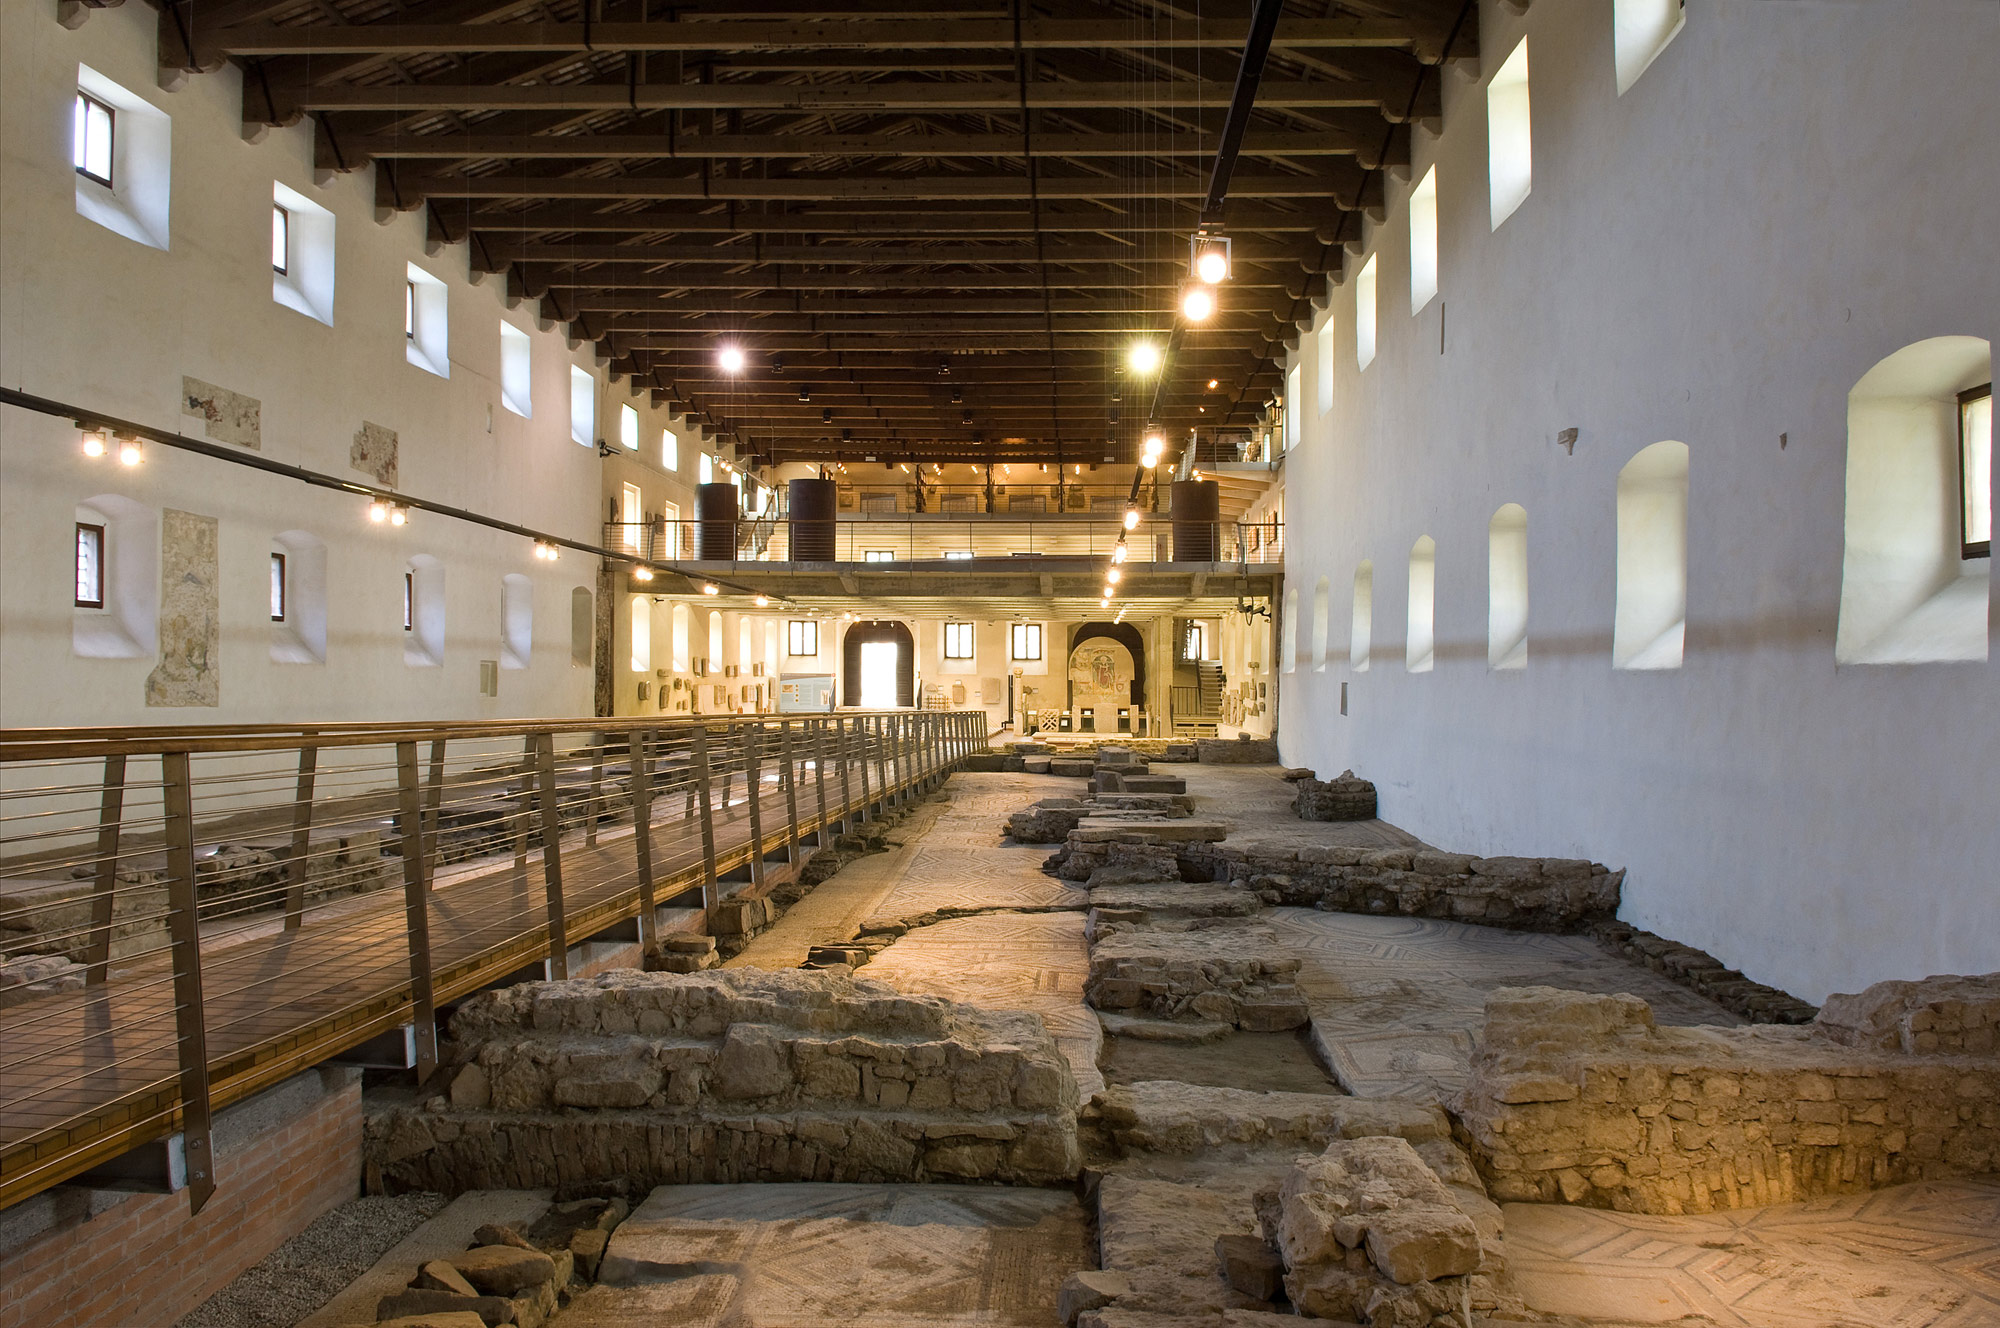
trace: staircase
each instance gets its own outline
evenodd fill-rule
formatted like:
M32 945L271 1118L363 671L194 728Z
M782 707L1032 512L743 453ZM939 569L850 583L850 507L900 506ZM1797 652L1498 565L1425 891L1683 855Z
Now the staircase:
M1224 669L1220 663L1196 661L1194 665L1197 677L1197 694L1201 716L1205 718L1219 717L1222 712L1222 702L1224 687Z

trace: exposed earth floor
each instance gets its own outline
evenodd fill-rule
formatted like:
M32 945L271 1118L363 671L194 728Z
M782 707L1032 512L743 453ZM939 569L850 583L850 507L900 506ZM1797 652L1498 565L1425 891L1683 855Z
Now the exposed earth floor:
M1235 1292L1216 1266L1215 1237L1258 1230L1252 1195L1313 1147L1278 1137L1183 1148L1121 1144L1098 1102L1154 1085L1269 1094L1274 1114L1310 1112L1314 1100L1382 1099L1416 1111L1447 1100L1464 1082L1486 992L1498 987L1542 985L1643 996L1663 1024L1740 1024L1738 1016L1586 939L1423 920L1270 907L1257 918L1296 959L1310 1026L1276 1033L1099 1016L1086 1002L1090 890L1042 872L1050 847L1005 839L1006 816L1041 797L1078 792L1082 780L1029 774L959 773L889 833L890 850L854 861L751 940L730 966L795 968L813 945L849 942L865 922L896 920L909 928L857 972L903 990L1040 1014L1073 1068L1083 1095L1089 1170L1076 1191L961 1186L799 1185L667 1186L633 1197L633 1214L611 1235L598 1281L551 1320L559 1328L789 1328L793 1325L1057 1324L1058 1289L1072 1272L1099 1267L1124 1273L1133 1289L1101 1321L1109 1328L1272 1323L1271 1306ZM1504 1205L1505 1255L1517 1300L1507 1320L1604 1325L1700 1324L1752 1328L1971 1328L2000 1325L2000 1178L1983 1177L1701 1216L1646 1216L1556 1205ZM1290 788L1274 767L1179 766L1198 815L1229 819L1231 843L1408 847L1418 841L1387 823L1304 824L1289 813ZM533 1207L547 1196L494 1191L462 1197L430 1224L449 1245L473 1213ZM384 1256L368 1285L401 1285L427 1250L422 1230ZM367 1294L352 1289L307 1321L316 1328L368 1321Z

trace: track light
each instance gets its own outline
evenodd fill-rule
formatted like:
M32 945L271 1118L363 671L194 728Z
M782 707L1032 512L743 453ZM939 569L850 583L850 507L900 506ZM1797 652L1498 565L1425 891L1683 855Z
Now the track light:
M702 593L707 596L718 596L721 588L713 583L705 583L702 587Z
M380 524L385 522L388 518L390 505L382 500L376 499L369 504L368 513L369 520L373 523Z
M1115 586L1122 578L1122 572L1116 565L1107 570L1106 575L1107 583Z
M103 457L108 449L107 433L100 429L92 429L81 432L81 446L84 456L95 459Z
M1158 455L1149 451L1144 454L1141 459L1141 464L1143 468L1150 470L1155 468L1159 459Z
M409 518L408 509L400 504L394 504L390 506L388 517L389 524L398 527L408 524Z
M1212 378L1207 382L1207 388L1212 391L1218 389L1220 380Z
M118 461L126 467L137 467L143 460L143 444L137 437L125 436L118 439Z
M1137 374L1146 375L1159 371L1161 363L1161 353L1157 344L1149 340L1134 341L1128 351L1127 358L1128 367Z
M951 370L948 358L940 357L937 366L937 372L939 376L949 376Z
M1157 456L1164 452L1165 442L1163 435L1156 431L1148 432L1144 440L1143 447L1146 454Z
M1216 306L1215 298L1208 286L1193 283L1184 291L1181 302L1181 311L1184 318L1191 323L1204 322L1214 314Z
M1129 555L1127 547L1124 540L1122 533L1112 553L1112 563L1121 564L1126 561Z
M654 575L650 568L639 566L634 568L632 575L634 580L643 583L649 583L654 579Z
M821 420L822 424L832 424L833 413L830 407L823 408Z
M770 602L767 596L759 594L755 597L754 601L755 607L763 608L768 607Z
M718 366L724 373L732 375L742 373L747 359L742 349L734 344L724 344L718 352L717 359Z
M1129 531L1137 528L1140 523L1141 516L1137 506L1128 506L1123 517L1124 528Z
M801 402L809 402L811 398L810 387L804 383L797 386L797 399Z
M1190 273L1197 280L1208 285L1215 285L1228 278L1231 267L1231 244L1229 238L1197 232L1190 238Z

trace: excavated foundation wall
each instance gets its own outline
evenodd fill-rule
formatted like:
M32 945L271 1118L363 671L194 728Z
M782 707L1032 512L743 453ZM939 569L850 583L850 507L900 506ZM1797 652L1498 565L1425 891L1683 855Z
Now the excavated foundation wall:
M388 1189L537 1188L619 1177L643 1184L772 1181L1052 1183L1074 1177L1080 1164L1075 1077L1038 1017L903 995L884 985L828 972L727 969L687 975L623 971L584 981L530 983L474 997L452 1019L454 1073L447 1095L373 1114L366 1129L370 1167Z
M1859 996L1836 996L1811 1026L1661 1028L1644 1001L1629 995L1595 995L1544 988L1502 989L1489 998L1484 1036L1458 1109L1496 1199L1571 1203L1664 1214L1731 1209L1991 1170L2000 1164L2000 1058L1993 1049L2000 1023L2000 973L1979 979L1944 978L1880 984Z

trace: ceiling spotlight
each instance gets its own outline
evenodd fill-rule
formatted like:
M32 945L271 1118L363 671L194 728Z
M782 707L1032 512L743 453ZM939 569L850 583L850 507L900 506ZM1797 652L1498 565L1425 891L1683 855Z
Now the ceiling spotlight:
M702 587L702 594L709 596L715 596L720 594L720 587L712 583L705 583Z
M969 425L973 422L972 415L969 409L961 411L961 425Z
M1113 596L1115 591L1113 586L1108 584L1103 588L1101 604L1107 606L1109 601Z
M782 357L774 357L771 363L772 372L777 375L782 375L784 365Z
M409 519L407 508L399 503L390 507L388 520L391 525L399 527L406 525Z
M951 403L958 404L962 403L963 398L962 389L954 387L951 394Z
M948 358L940 357L937 366L937 372L939 376L948 376L951 371Z
M1122 578L1122 571L1115 565L1107 570L1106 575L1107 583L1115 586Z
M107 453L107 434L103 429L84 430L81 435L81 443L83 454L91 458L101 458Z
M1129 555L1127 547L1124 541L1124 536L1121 534L1112 554L1112 563L1121 564L1126 561Z
M1165 442L1163 435L1157 432L1149 432L1144 440L1144 451L1148 454L1156 456L1164 451Z
M763 608L768 607L770 602L767 596L759 594L755 597L754 601L755 607Z
M632 575L634 580L643 583L650 583L654 578L653 572L647 567L640 566L634 568Z
M832 409L829 407L823 409L821 418L823 424L831 424L833 416Z
M718 367L725 373L733 375L741 373L745 367L746 359L743 349L733 344L725 344L718 352L717 359Z
M1106 597L1100 599L1100 608L1108 607L1109 599L1110 598Z
M368 510L368 516L370 521L377 524L384 523L388 518L390 505L378 498L370 502Z
M1230 276L1231 261L1231 245L1227 238L1196 233L1191 239L1191 273L1197 280L1213 286Z
M1156 343L1144 340L1134 342L1128 351L1127 362L1132 371L1141 375L1154 373L1160 368L1162 359L1160 350Z
M1150 470L1156 467L1159 459L1158 454L1148 451L1141 457L1141 464L1143 468Z
M1219 380L1212 378L1207 383L1208 390L1216 390L1219 386Z
M1188 287L1182 296L1181 309L1183 316L1187 321L1199 323L1205 321L1214 314L1216 306L1214 295L1207 286L1196 284Z
M811 398L810 387L804 383L797 386L797 399L801 402L809 402Z
M118 459L121 464L127 467L136 467L143 461L143 444L135 437L127 436L119 439Z
M1123 517L1123 523L1126 530L1135 530L1140 523L1141 516L1137 506L1129 506L1126 510Z

